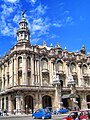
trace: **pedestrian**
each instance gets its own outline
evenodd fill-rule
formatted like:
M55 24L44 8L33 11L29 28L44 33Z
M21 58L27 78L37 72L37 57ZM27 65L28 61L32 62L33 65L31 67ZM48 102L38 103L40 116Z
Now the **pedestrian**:
M14 109L14 116L16 113L16 109Z
M88 113L88 120L90 120L90 113Z
M75 115L75 119L73 120L80 120L80 114L76 113Z

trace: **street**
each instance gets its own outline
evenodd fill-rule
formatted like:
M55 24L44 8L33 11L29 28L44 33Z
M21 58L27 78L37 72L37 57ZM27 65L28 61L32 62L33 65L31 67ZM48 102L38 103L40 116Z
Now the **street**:
M16 116L4 116L0 117L0 120L34 120L31 115L19 115L21 116L18 115ZM46 119L49 120L60 120L65 116L68 114L60 114L58 115L52 115L52 119ZM40 119L35 119L38 120L42 120Z

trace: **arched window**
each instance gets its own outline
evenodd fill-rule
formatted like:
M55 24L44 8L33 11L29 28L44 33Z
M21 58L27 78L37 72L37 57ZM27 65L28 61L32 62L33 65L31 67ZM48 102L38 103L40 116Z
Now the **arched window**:
M27 73L27 77L28 85L30 85L31 74L30 70L31 66L31 62L30 57L27 57L27 71L28 69Z
M30 61L30 57L27 57L27 68L30 68L31 64Z
M19 57L18 60L18 67L19 69L22 68L22 57Z
M73 63L71 63L70 68L71 73L76 72L76 65L73 61Z
M18 60L18 85L20 85L22 80L22 57L19 57Z
M62 71L63 69L63 64L60 60L57 64L57 71Z
M48 69L48 63L47 59L43 59L42 62L42 69Z
M49 81L50 83L49 78L49 74L45 73L43 74L42 75L42 84L45 85L49 85Z
M82 72L83 74L87 74L87 66L84 64L82 67Z

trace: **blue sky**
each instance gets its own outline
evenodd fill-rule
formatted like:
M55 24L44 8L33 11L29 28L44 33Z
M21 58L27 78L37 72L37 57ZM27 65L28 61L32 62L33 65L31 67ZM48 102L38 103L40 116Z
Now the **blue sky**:
M25 16L28 22L29 30L30 28L31 36L30 41L32 45L36 44L38 45L42 45L45 40L47 44L48 47L52 43L54 47L58 42L62 48L63 49L66 47L68 51L76 51L81 49L82 45L85 45L85 47L87 51L87 53L90 52L90 0L0 0L0 55L3 56L4 56L5 53L9 51L9 49L13 47L13 46L16 42L16 30L17 30L19 26L18 24L21 18L21 11L23 10L27 10L26 14Z

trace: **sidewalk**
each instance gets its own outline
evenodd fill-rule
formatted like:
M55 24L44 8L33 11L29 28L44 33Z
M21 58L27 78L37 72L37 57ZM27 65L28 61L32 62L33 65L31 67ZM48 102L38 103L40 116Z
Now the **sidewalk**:
M14 118L25 117L23 116L27 117L31 117L33 115L31 114L26 114L22 113L24 114L15 114L17 115L12 114L1 116L0 117L1 118L10 118L8 117L12 118L16 117Z

